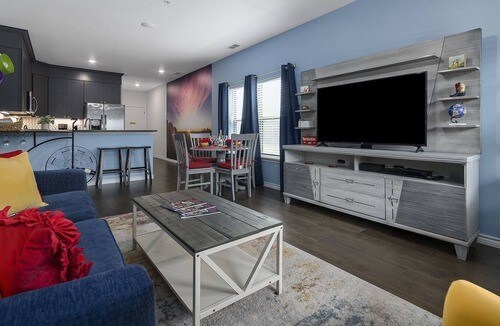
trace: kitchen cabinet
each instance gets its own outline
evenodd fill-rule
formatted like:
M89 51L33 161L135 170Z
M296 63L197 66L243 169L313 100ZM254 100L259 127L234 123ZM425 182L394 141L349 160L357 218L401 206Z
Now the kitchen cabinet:
M85 81L84 84L84 102L89 103L100 103L103 101L104 95L104 91L103 84L99 82Z
M10 57L13 62L14 68L14 72L4 76L4 80L0 85L0 111L23 111L27 109L27 92L31 90L32 83L31 78L31 63L34 58L34 56L27 31L4 26L0 26L0 53L5 53Z
M84 81L84 102L89 103L100 103L121 104L121 85L119 84L104 83L91 81Z
M84 118L84 82L80 80L66 80L66 116L73 118Z
M17 111L21 110L22 104L22 95L21 91L22 75L22 68L21 64L22 60L22 50L8 47L0 47L0 53L4 53L8 55L11 59L14 65L15 72L4 76L4 80L0 85L0 111Z
M48 100L49 105L48 114L52 115L59 118L66 116L65 101L65 94L66 80L61 78L49 78L49 102Z
M103 101L106 103L113 104L120 104L121 102L121 85L115 84L103 83L103 87L104 93Z
M36 99L38 103L38 109L36 113L39 116L44 116L48 114L48 78L49 77L37 74L33 74L32 81L33 91L33 95Z
M79 80L75 80L49 77L49 105L48 114L52 115L58 118L66 117L77 118L83 118L84 112L84 103L83 99L84 87L84 82Z

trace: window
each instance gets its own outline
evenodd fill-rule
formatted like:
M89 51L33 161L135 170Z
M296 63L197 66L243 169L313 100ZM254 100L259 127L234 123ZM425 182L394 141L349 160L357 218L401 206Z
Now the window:
M280 155L279 144L280 110L281 92L281 79L274 74L266 78L262 77L257 77L257 98L259 125L261 153L268 155ZM236 83L229 86L229 134L240 133L241 124L243 101L243 83Z

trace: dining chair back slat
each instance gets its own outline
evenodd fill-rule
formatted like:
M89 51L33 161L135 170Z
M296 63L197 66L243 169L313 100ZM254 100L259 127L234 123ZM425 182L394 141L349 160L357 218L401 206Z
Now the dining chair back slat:
M232 169L250 169L252 164L252 154L255 141L255 134L232 134L231 137L230 160Z
M209 133L190 133L191 144L191 148L196 148L200 147L200 139L207 138L211 138L211 134ZM195 157L211 157L211 152L196 150L197 149L192 149L192 155Z
M184 168L188 166L189 160L189 153L188 153L186 140L184 134L175 134L173 135L174 141L174 143L176 154L178 165L184 167Z

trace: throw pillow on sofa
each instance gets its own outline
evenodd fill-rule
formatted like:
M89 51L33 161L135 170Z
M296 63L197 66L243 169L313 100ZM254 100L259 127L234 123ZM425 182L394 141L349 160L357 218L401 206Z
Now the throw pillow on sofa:
M29 159L28 153L17 151L0 155L0 181L0 210L7 206L11 206L10 213L12 214L25 209L30 208L48 206L43 202L38 190L34 174Z
M37 208L25 210L18 213L13 217L8 217L8 207L0 212L0 264L0 291L1 297L7 297L19 293L45 287L87 276L93 263L87 262L83 254L83 249L77 247L80 235L73 222L65 218L62 212L39 212Z

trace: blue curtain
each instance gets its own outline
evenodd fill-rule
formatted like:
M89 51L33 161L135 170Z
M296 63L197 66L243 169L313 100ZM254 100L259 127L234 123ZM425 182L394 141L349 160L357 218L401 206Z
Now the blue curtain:
M300 131L294 128L299 125L297 124L300 118L300 114L294 111L299 109L298 99L296 95L297 89L295 75L295 65L289 63L281 66L281 96L280 119L280 189L283 193L283 168L284 156L283 145L296 144L300 144Z
M214 134L218 134L219 130L222 130L223 135L228 135L228 92L229 90L228 83L224 82L219 84L218 103L218 125L219 129L214 132Z
M249 75L245 77L244 84L244 92L243 101L242 120L240 134L251 133L259 133L257 98L257 77L254 75ZM255 180L256 186L262 186L263 184L262 166L261 161L260 138L259 136L256 150L255 161Z

